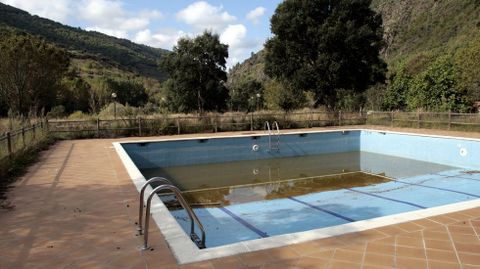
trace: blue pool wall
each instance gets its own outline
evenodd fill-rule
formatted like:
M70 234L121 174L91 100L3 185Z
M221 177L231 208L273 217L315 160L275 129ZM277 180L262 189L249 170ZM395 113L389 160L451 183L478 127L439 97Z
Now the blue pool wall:
M478 169L480 166L480 141L453 138L403 134L363 130L360 137L361 142L360 151L367 152L427 162L469 169Z
M139 169L143 169L198 164L218 163L225 162L300 156L361 151L445 165L468 169L480 169L480 141L452 138L426 136L365 130L353 130L351 131L340 131L309 133L299 134L300 133L282 135L280 139L280 151L268 151L268 136L256 136L182 140L140 143L121 143L125 150ZM372 160L364 159L360 161L362 170L368 171ZM252 149L253 145L259 145L259 149L256 153ZM272 144L276 144L276 137L272 135Z
M360 150L360 131L313 133L282 135L280 139L280 151L268 150L268 136L257 136L222 138L180 140L146 143L123 143L122 145L128 154L139 169L143 169L198 164L216 163L247 160L265 159L334 153L353 152ZM259 150L256 152L251 149L255 145L259 145ZM276 145L276 136L272 136L272 145Z

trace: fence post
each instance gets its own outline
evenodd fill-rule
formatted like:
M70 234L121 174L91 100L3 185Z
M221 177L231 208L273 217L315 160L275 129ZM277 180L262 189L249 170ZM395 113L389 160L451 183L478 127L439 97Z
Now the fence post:
M141 122L142 120L140 116L138 119L138 126L139 136L142 136L142 127Z
M394 127L394 111L391 111L391 127Z
M448 114L448 130L452 129L451 128L451 111L449 111Z
M338 125L341 126L342 124L342 112L340 109L338 117Z
M27 147L26 146L25 135L25 127L22 127L21 131L22 137L23 148Z
M12 147L11 136L10 132L6 132L7 142L7 147L9 155L9 158L12 158Z
M100 122L99 118L97 118L96 123L96 127L97 137L100 137Z
M421 112L417 112L417 128L420 128L421 124Z
M251 126L250 130L253 131L254 127L253 124L253 114L250 114L250 128Z
M217 133L218 131L218 119L215 115L214 120L214 132Z
M32 129L32 140L35 140L36 138L36 125L38 124L33 124Z
M181 129L179 119L177 116L176 121L177 129L177 133L178 135L181 134Z
M45 118L45 127L44 127L47 133L49 132L49 123L48 118Z

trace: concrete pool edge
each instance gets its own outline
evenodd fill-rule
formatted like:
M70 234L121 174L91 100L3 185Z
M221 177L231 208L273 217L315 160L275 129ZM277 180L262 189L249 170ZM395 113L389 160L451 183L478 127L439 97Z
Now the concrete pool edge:
M158 197L154 197L152 204L152 215L160 230L171 249L179 264L183 264L213 259L247 252L273 248L341 235L368 230L384 226L401 223L478 207L480 206L480 199L452 204L431 208L397 214L325 228L316 229L308 231L289 234L274 236L268 238L246 241L223 246L199 250L191 240ZM242 135L210 136L201 136L190 138L175 138L120 142L114 142L113 144L132 181L139 190L144 183L145 179L121 145L131 143L191 140L204 138L208 139L223 138L257 136L266 134L240 134ZM479 139L460 137L432 135L402 132L367 129L337 129L333 130L309 131L298 131L284 132L281 134L294 134L351 131L362 131L408 135L417 136L480 141ZM151 187L148 187L148 191L152 191Z

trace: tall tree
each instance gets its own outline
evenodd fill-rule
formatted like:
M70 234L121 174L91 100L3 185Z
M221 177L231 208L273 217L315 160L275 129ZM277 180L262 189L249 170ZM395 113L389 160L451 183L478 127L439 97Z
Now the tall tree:
M271 21L271 30L274 35L266 44L266 58L265 73L277 79L287 81L294 87L306 91L312 91L315 95L317 105L323 104L334 110L339 97L336 93L337 89L354 93L360 93L365 91L368 86L384 79L386 66L378 55L384 43L381 17L370 8L371 0L286 0L277 7Z
M226 59L228 56L228 46L220 43L218 35L208 32L204 32L203 34L194 38L183 38L179 40L177 46L173 47L173 52L163 59L161 64L170 75L170 79L165 82L163 86L167 90L169 106L171 110L181 112L190 112L196 110L201 114L206 110L223 110L226 106L226 101L228 97L228 92L224 84L227 78L226 69Z
M51 107L55 105L57 97L57 92L61 87L61 80L68 67L69 60L66 51L29 35L17 35L9 33L0 34L0 97L7 106L14 112L25 114L31 111L37 112L44 108L48 111Z
M230 110L235 111L254 111L263 108L264 91L263 86L261 83L253 79L249 79L245 78L245 79L237 83L233 86L229 87L230 93L230 101L229 99Z

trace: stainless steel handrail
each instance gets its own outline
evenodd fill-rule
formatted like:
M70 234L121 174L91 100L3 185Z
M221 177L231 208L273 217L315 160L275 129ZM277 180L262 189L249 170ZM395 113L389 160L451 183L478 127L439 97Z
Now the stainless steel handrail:
M151 201L157 192L164 190L168 190L172 191L175 195L177 199L182 206L187 212L189 216L191 223L191 231L190 236L193 241L198 245L197 238L194 228L196 223L201 231L202 235L201 236L201 241L199 247L201 248L205 248L205 231L203 226L194 212L185 200L181 193L181 191L176 187L172 185L161 185L153 190L149 196L147 200L146 215L145 217L144 240L143 250L149 249L148 244L148 234L150 219L150 215Z
M277 121L274 121L271 126L270 124L267 120L265 123L266 129L268 132L268 149L269 151L274 150L275 150L279 151L280 147L280 131L279 126ZM271 137L273 133L272 131L273 129L276 131L277 141L276 145L274 148L272 145Z
M140 192L139 205L139 209L138 226L137 230L138 230L140 235L142 235L143 229L142 231L143 225L142 223L143 219L144 197L144 194L146 189L151 183L158 182L165 184L173 185L168 179L161 177L154 177L146 181L146 182L142 187Z
M272 123L272 128L275 128L276 129L277 141L277 145L275 149L278 151L279 149L280 151L280 131L279 126L277 121L274 121L273 125Z
M271 136L272 132L271 131L270 124L267 120L265 123L265 126L268 133L268 137L269 141L267 142L269 142L268 147L269 151L271 148Z

